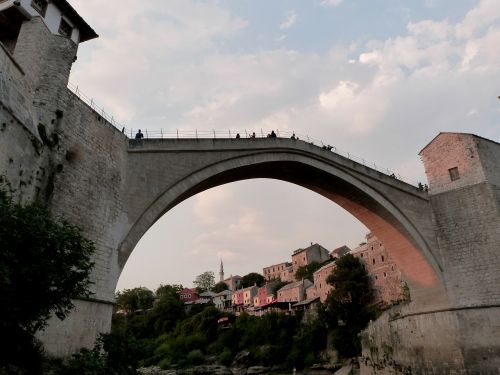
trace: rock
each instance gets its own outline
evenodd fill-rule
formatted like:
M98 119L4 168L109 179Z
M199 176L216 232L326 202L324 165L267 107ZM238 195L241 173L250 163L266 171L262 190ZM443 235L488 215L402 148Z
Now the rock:
M152 366L145 368L141 368L137 370L139 374L144 375L177 375L178 373L174 370L162 370L160 367L156 366Z
M246 375L257 375L269 373L270 369L269 367L259 366L252 366L247 369Z
M177 374L182 375L203 375L207 374L216 375L234 375L227 367L219 365L201 365L203 366L198 366L186 369L181 370L177 370Z
M250 352L246 351L242 351L237 354L234 359L233 364L234 367L246 367L245 365L247 364L250 359Z

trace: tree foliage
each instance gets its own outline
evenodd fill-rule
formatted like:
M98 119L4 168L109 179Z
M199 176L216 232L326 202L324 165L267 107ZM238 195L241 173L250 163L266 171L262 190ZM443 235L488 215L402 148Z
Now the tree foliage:
M213 292L215 293L219 293L223 291L228 290L229 288L227 284L223 282L218 282L212 289Z
M119 308L131 312L141 309L142 310L146 310L152 308L155 297L152 291L145 287L137 287L132 289L126 289L116 294L116 303Z
M368 275L358 258L348 254L338 259L331 275L327 278L327 282L335 288L330 292L325 303L326 316L329 327L333 334L333 343L342 358L347 358L359 355L361 351L361 345L358 337L358 333L365 328L368 322L376 316L376 308L372 304L374 297L372 286Z
M282 281L278 279L273 282L271 286L271 294L276 297L277 295L277 291L286 285L290 284L290 282Z
M12 202L0 194L0 294L2 298L2 307L0 311L0 332L2 332L1 358L8 358L12 361L19 359L21 363L26 362L21 352L31 350L33 346L33 336L35 332L45 327L51 314L55 315L63 320L73 307L72 299L79 297L89 297L90 273L93 266L91 258L95 248L92 242L84 238L80 230L67 222L53 219L44 205L39 202L23 206ZM0 368L3 363L0 358Z
M242 288L250 287L255 285L259 287L263 286L265 283L265 278L261 275L257 273L253 272L242 277L241 284Z
M332 262L334 260L330 259L326 261L321 263L317 262L312 262L309 264L298 268L295 274L295 278L298 282L304 279L309 279L307 280L313 281L313 274L319 269L325 265Z
M196 288L199 293L212 290L215 284L215 279L214 272L212 271L207 271L197 276L195 280L193 282L196 287Z

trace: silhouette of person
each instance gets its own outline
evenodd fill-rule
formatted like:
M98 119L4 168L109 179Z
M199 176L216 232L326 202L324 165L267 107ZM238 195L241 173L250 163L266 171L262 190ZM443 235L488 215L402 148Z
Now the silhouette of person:
M238 132L236 135L236 139L240 139L240 135Z
M144 138L144 136L142 132L141 133L141 129L139 129L135 136L135 139L140 140Z
M270 136L272 138L276 138L277 136L275 132L273 131L275 130L272 130Z
M295 133L293 133L291 137L292 140L296 140L297 139L295 135Z

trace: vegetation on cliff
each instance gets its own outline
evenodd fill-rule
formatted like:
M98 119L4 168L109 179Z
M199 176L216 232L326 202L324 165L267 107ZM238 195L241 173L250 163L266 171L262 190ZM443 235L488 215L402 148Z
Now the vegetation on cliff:
M90 275L92 267L91 256L94 251L94 245L84 237L78 228L64 221L53 219L46 206L38 202L26 205L14 204L5 193L0 195L0 294L2 298L2 307L0 311L0 330L2 337L0 344L0 372L16 371L30 373L38 373L41 360L40 348L34 337L35 332L45 327L50 316L54 315L63 320L73 307L72 298L89 297Z

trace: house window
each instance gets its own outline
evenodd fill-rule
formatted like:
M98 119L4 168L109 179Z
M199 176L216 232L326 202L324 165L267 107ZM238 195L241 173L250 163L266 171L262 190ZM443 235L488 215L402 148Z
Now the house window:
M378 276L376 274L375 279L376 280L378 280Z
M32 0L31 5L38 13L44 17L45 15L48 4L48 1L46 0Z
M68 38L70 38L72 34L73 28L67 21L62 18L61 21L59 28L59 34Z
M372 259L373 264L375 264L375 258Z
M450 177L451 181L454 181L460 179L459 170L458 172L458 167L453 167L455 168L451 168L448 170Z
M385 271L384 274L384 278L388 276L387 275Z
M384 256L382 254L381 259L381 261L384 262Z

